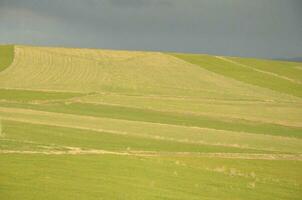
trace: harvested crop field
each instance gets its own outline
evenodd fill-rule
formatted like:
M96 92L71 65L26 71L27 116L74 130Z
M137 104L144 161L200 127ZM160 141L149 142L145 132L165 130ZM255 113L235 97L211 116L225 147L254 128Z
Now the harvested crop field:
M0 47L0 199L10 200L23 199L204 199L285 200L302 199L302 63L206 55L153 52L58 48L13 45Z

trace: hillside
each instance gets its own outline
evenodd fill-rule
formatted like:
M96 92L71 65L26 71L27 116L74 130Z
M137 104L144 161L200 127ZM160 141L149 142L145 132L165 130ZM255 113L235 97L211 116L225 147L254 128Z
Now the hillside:
M207 55L154 52L40 47L13 45L0 47L0 179L0 195L7 199L201 199L300 199L302 192L302 63Z

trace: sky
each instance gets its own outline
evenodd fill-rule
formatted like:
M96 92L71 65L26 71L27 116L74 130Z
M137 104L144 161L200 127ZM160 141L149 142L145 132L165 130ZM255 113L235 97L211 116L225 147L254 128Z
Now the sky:
M302 0L0 0L0 44L24 44L44 46L57 46L114 49L142 50L197 53L248 57L269 58L281 58L302 57Z

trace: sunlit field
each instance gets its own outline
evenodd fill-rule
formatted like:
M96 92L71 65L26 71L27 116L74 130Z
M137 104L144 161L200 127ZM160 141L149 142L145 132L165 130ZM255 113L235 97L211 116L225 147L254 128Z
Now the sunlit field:
M0 199L6 200L49 199L160 199L257 200L261 199L300 200L302 196L302 63L194 54L86 49L54 48L12 45L0 47Z

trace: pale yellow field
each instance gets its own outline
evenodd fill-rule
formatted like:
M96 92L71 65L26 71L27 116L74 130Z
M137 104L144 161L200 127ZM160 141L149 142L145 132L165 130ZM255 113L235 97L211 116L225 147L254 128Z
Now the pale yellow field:
M0 75L0 88L8 88L32 90L55 91L100 92L99 94L76 98L75 101L97 103L102 103L159 110L175 111L216 116L221 116L288 125L301 126L302 110L302 102L299 98L265 88L248 84L211 72L196 65L189 63L170 55L157 52L138 52L102 50L76 49L16 46L14 63Z
M116 92L132 94L156 94L174 96L183 96L225 99L229 98L234 99L245 99L270 100L297 101L297 98L270 90L247 84L235 80L209 71L200 67L189 63L170 55L156 52L139 52L119 51L53 48L21 46L15 46L15 56L13 64L7 69L1 73L0 80L0 84L1 88L12 88L42 90L67 91L90 92Z

